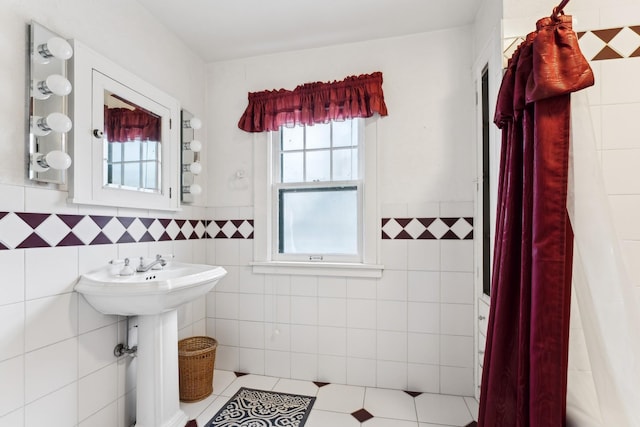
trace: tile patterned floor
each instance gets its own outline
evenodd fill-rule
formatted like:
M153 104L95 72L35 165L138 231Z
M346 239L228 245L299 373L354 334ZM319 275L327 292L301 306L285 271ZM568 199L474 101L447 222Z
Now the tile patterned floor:
M472 425L477 416L478 404L473 398L423 393L417 394L394 390L312 382L261 376L252 374L239 376L233 372L216 370L214 374L214 393L203 401L192 403L181 403L182 410L186 412L190 419L196 419L198 427L203 427L241 386L297 394L316 396L316 400L305 427L460 427Z

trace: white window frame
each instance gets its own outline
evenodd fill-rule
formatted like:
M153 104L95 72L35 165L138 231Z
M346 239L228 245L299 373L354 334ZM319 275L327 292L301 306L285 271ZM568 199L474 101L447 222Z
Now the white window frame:
M276 175L274 157L277 153L274 149L275 140L280 134L273 132L254 133L254 260L252 264L254 273L271 274L284 274L330 276L363 277L379 278L382 274L383 266L379 264L380 218L377 197L377 152L378 118L361 119L363 129L360 129L359 154L363 160L359 163L361 186L361 229L360 235L362 239L359 259L325 258L321 260L298 259L285 259L278 257L277 244L276 214L277 192L274 188Z
M356 262L361 263L363 259L363 200L363 174L365 165L364 128L364 119L351 119L355 121L357 132L358 176L348 181L330 181L312 182L284 183L280 181L281 167L281 131L272 132L272 162L274 163L272 181L272 227L271 247L273 261L315 261L342 262ZM319 253L302 254L280 253L279 249L280 241L280 221L279 202L280 190L295 189L339 188L340 187L357 187L357 213L358 217L357 238L357 253L353 255L339 255ZM334 150L333 145L330 150Z

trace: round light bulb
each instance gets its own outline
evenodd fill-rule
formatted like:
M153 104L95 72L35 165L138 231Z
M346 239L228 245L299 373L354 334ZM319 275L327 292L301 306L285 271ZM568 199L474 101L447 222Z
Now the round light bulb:
M65 60L69 59L73 54L73 50L70 44L65 40L59 37L54 37L50 38L44 46L43 44L44 49L42 50L49 51L50 55L58 59Z
M60 170L66 170L71 166L72 162L71 157L66 153L62 151L55 150L45 154L44 158L49 167L53 169Z
M52 93L59 96L66 96L72 91L72 84L64 76L57 74L49 75L44 81L32 81L32 95L35 99L44 100L49 98Z
M202 188L200 185L196 184L193 184L189 186L189 193L193 194L194 195L198 195L202 193Z
M190 172L196 175L200 174L202 171L202 166L200 162L193 162L189 167Z
M55 112L48 115L45 119L46 124L50 130L61 133L65 133L71 130L72 126L72 123L69 117L61 113Z
M65 170L69 168L72 162L70 157L66 152L55 150L44 155L40 153L35 153L31 154L31 158L30 165L32 170L36 172L45 172L50 169L61 170Z
M189 148L190 150L194 152L200 152L202 148L202 143L198 140L192 140L189 144L188 142Z
M45 83L49 90L54 94L60 96L65 96L72 92L72 86L69 80L63 76L58 74L54 74L46 77Z
M197 130L201 128L202 126L202 122L199 118L195 117L193 117L188 121L191 128Z

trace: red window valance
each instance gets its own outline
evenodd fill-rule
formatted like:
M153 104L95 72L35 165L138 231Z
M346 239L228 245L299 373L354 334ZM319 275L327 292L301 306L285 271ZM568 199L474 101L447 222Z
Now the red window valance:
M112 143L117 142L124 142L136 140L140 140L161 141L161 118L151 113L141 109L132 110L125 108L108 108L105 104L104 111L104 130L106 134L108 142Z
M375 113L384 116L388 115L382 88L382 72L375 72L367 75L351 76L341 81L308 83L296 87L293 91L282 89L248 93L248 105L238 124L239 128L248 132L258 132L278 130L281 125L289 127L297 125L311 125L315 123L325 123L332 120L341 120L362 117L370 117Z

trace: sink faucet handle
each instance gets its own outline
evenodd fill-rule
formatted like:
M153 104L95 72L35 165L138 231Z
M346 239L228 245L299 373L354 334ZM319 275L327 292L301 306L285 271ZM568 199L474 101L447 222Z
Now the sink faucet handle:
M130 262L129 258L125 258L124 261L124 265L120 271L119 274L122 276L129 276L134 274L135 273L135 269L131 266L130 267Z
M115 265L120 264L124 264L128 262L129 260L129 258L124 258L126 259L113 259L109 261L109 264Z

